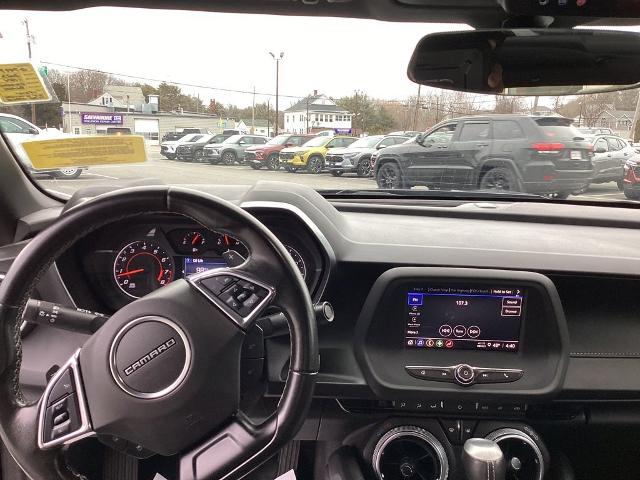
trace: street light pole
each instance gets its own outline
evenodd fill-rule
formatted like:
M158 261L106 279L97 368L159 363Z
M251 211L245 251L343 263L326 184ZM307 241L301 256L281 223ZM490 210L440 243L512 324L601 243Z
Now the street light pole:
M27 40L28 54L29 61L31 62L32 56L32 48L31 44L32 42L32 38L30 33L28 20L25 18L23 21L24 26L25 24ZM31 103L31 119L32 123L36 124L36 113L35 104Z
M279 103L279 61L284 57L284 52L280 52L279 58L275 56L273 52L268 52L276 62L276 89L275 112L275 129L274 133L276 137L278 135L278 131Z

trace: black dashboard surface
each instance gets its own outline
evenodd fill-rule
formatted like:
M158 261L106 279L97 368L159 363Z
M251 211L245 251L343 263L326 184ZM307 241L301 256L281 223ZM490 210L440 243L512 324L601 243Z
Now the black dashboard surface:
M567 321L570 339L567 375L558 395L564 399L640 399L640 352L636 339L640 337L638 288L640 284L640 232L640 211L633 209L541 203L475 203L430 201L409 206L388 201L361 203L354 200L329 201L314 191L301 186L272 182L261 182L252 187L197 187L238 204L254 214L280 237L314 262L318 278L309 284L315 301L329 300L335 308L336 321L320 328L321 371L316 392L318 396L345 398L373 398L372 393L354 355L355 324L375 279L388 270L400 266L429 266L513 270L541 273L549 277L557 289ZM80 245L58 263L60 271L51 273L36 292L41 298L68 304L72 298L80 306L110 308L99 297L100 291L82 280L82 256L97 245ZM60 362L84 341L82 336L39 327L25 339L25 358L22 381L34 386L44 384L43 373L54 363ZM281 387L289 350L288 338L280 337L267 341L269 391L276 394ZM3 247L0 267L4 271L21 246ZM61 348L37 356L30 353L43 351L51 341ZM69 204L83 200L80 193Z

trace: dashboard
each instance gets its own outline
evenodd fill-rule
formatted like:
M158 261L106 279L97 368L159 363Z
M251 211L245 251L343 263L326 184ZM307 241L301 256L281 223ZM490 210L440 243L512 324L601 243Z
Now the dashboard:
M213 269L238 266L245 262L251 254L251 247L229 232L213 231L178 216L149 215L111 225L92 233L68 251L58 263L62 275L69 280L65 283L74 298L82 299L83 306L87 303L94 309L110 313L139 298L178 279ZM311 291L318 288L325 272L325 254L303 224L298 223L298 228L291 230L288 216L267 214L264 218L278 234Z

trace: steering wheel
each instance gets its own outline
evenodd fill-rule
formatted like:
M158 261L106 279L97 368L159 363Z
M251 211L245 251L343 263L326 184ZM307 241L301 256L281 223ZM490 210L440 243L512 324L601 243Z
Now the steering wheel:
M247 212L217 197L182 188L168 187L138 187L105 194L69 210L58 221L35 237L17 256L0 287L0 435L11 455L31 479L77 478L66 466L63 453L65 446L92 435L134 456L180 455L179 480L211 478L220 479L239 478L269 458L298 432L309 408L319 361L316 326L311 300L303 278L283 245L268 229ZM251 253L241 266L210 271L175 281L120 309L54 374L38 403L27 403L20 392L19 375L22 349L19 330L23 309L38 279L69 246L90 232L115 221L150 213L181 214L211 229L228 233L244 241ZM277 306L287 317L291 338L291 356L287 381L275 413L260 423L253 422L239 410L240 362L243 337L267 304Z

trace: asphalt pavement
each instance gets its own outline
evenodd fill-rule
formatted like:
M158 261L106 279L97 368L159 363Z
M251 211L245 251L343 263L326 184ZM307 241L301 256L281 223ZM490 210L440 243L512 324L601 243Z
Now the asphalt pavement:
M264 169L256 170L245 165L211 165L207 163L190 163L168 160L161 156L158 147L148 147L148 162L138 164L94 166L83 172L79 178L67 180L63 179L51 179L44 177L38 179L45 188L65 194L71 194L81 188L98 185L127 186L133 182L145 178L154 178L166 184L204 184L251 185L261 180L292 182L309 186L316 189L377 189L375 180L368 178L359 178L354 174L346 174L340 177L334 177L328 173L312 174L304 172L290 173L283 170L271 171ZM614 182L604 184L593 185L583 194L569 197L572 199L599 200L625 200L624 194L617 187Z

